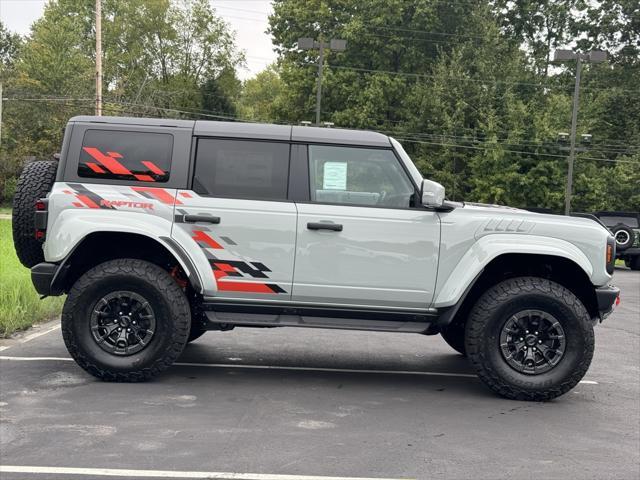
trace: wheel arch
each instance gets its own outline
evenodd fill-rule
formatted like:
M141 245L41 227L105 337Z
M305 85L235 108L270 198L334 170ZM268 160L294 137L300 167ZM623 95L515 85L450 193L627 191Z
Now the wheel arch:
M202 293L202 283L195 265L177 242L169 237L155 237L139 233L115 231L98 231L89 233L78 242L60 264L59 274L53 279L52 289L64 292L68 292L78 278L87 271L100 263L119 258L133 258L148 261L169 271L176 266L180 267L193 291L197 293Z
M599 318L598 304L594 288L585 270L573 260L562 256L543 254L515 253L505 253L495 257L469 282L459 300L452 306L446 309L438 322L442 326L459 322L465 322L471 309L483 293L490 287L510 278L522 276L536 276L550 280L562 285L579 298L592 318Z

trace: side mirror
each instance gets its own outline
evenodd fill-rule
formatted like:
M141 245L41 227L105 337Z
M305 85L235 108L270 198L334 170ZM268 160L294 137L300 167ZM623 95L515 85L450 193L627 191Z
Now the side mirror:
M442 207L445 197L445 188L440 184L436 182L430 180L424 179L422 183L422 190L421 197L423 206L432 207Z

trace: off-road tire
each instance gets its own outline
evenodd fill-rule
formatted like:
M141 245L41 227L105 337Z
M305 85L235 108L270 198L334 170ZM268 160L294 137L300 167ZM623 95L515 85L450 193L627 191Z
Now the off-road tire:
M12 211L12 225L14 246L19 260L25 267L29 268L44 261L44 256L41 242L36 239L34 225L36 200L46 196L55 181L58 163L53 161L35 161L26 164L17 182Z
M455 321L441 329L441 335L445 342L456 351L466 357L465 336L465 327L464 322Z
M67 296L62 313L62 333L67 349L79 366L96 377L106 381L127 382L135 382L144 381L156 376L168 368L179 357L187 342L190 329L191 315L189 303L183 291L166 271L151 263L135 259L119 259L102 263L91 269L78 279ZM148 345L140 351L128 356L118 356L105 351L97 344L92 335L89 320L97 302L109 292L127 290L139 294L146 299L155 313L156 329Z
M468 358L479 377L487 386L500 395L510 399L534 401L548 401L569 391L583 378L592 360L594 349L594 334L589 315L580 300L570 291L558 283L538 277L517 277L497 284L482 295L473 308L466 326L465 341ZM566 349L558 364L549 371L536 375L522 373L511 367L504 358L500 349L500 331L507 320L517 312L527 309L541 310L554 316L562 326L566 337Z

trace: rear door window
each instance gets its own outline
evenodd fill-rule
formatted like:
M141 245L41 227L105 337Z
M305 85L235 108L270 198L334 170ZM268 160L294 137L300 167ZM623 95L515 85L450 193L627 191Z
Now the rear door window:
M163 183L169 181L173 146L173 135L164 133L134 132L107 130L87 130L84 136L78 167L78 176L88 178L127 180L131 181Z
M276 142L217 139L200 139L198 143L193 184L193 190L200 195L248 199L286 200L289 168L289 144Z

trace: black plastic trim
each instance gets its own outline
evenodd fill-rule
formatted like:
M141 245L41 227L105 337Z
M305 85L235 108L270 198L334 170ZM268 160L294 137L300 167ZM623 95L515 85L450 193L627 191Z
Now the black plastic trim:
M614 304L619 296L620 292L620 288L610 285L600 287L596 288L595 291L598 307L600 314L605 314L609 312L613 309Z
M211 300L203 303L202 307L204 311L256 314L289 315L295 315L315 317L348 318L352 319L393 321L406 322L420 322L431 323L437 318L437 314L417 311L399 311L375 309L363 309L359 308L316 306L312 305L306 306L292 304L256 303L246 303L224 300Z
M38 293L43 296L49 296L53 295L51 286L54 278L57 274L59 269L59 265L45 262L36 265L31 268L31 277L33 285Z
M169 237L162 236L159 238L172 247L174 251L180 258L188 268L190 273L188 276L190 282L194 290L199 293L204 292L199 280L196 268L182 248L176 241Z

